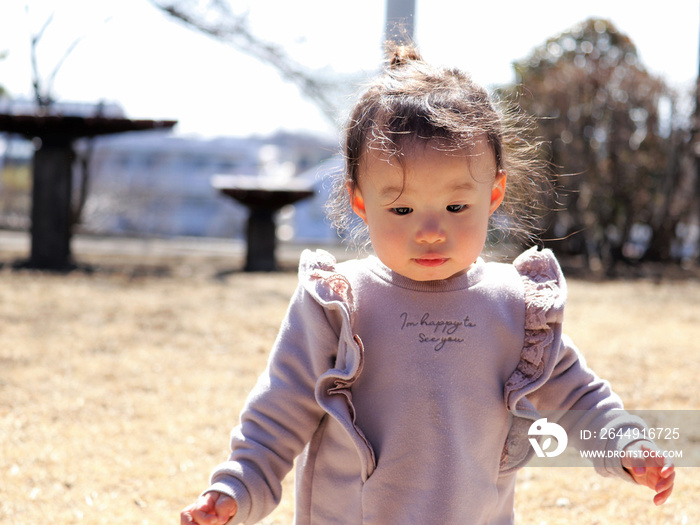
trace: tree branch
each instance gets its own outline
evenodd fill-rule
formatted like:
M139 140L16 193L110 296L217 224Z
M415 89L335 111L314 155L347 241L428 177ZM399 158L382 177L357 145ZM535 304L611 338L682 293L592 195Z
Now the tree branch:
M312 74L306 68L289 57L280 45L259 38L251 32L246 15L239 15L232 12L228 4L220 0L212 0L210 5L213 10L200 14L196 13L195 6L188 6L186 1L150 0L155 7L191 28L224 42L274 68L282 78L295 84L305 96L317 105L325 117L335 125L340 107L332 93L340 89L340 83L320 79Z
M36 48L45 31L52 21L54 16L53 12L47 19L40 31L31 37L30 57L32 69L32 83L37 104L41 107L46 107L50 105L51 101L48 92L45 97L42 91L40 78L38 70Z

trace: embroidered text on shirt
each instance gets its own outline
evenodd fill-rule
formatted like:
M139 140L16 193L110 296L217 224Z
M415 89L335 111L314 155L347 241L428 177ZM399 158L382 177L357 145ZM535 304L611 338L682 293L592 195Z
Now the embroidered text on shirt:
M411 329L419 329L424 330L429 329L432 331L427 333L422 331L417 334L417 340L421 343L434 343L434 350L439 351L448 343L463 343L465 339L459 331L463 329L471 328L476 326L467 315L462 320L455 320L443 319L435 320L430 318L430 313L425 313L419 318L411 319L406 311L400 314L401 324L400 330Z

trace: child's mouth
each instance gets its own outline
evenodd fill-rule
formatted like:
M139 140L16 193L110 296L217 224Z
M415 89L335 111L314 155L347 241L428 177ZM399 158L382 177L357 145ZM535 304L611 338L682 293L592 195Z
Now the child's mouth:
M422 257L414 259L416 263L422 266L431 267L436 267L440 266L445 263L449 259L442 257Z

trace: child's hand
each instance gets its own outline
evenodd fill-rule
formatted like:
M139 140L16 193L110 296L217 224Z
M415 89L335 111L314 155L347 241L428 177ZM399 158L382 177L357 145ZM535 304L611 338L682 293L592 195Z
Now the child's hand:
M236 513L238 509L237 504L235 500L223 494L214 492L209 492L199 497L197 501L184 509L181 513L181 525L197 524L200 525L222 525L228 522Z
M655 505L661 505L667 501L673 491L675 472L673 463L659 454L660 450L652 443L648 441L637 441L625 447L624 451L628 453L622 460L622 465L630 474L636 483L649 487L656 492L654 499Z

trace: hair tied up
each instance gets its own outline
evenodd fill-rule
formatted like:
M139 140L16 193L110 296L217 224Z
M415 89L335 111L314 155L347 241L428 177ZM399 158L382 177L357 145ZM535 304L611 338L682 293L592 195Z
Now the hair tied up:
M391 41L387 46L387 53L389 64L389 68L393 69L405 66L410 62L415 61L422 62L422 57L416 48L412 45L398 45Z

